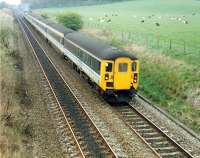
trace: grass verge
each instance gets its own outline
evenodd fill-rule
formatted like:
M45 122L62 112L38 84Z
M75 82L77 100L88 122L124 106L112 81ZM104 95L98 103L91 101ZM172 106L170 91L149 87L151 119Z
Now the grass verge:
M23 59L20 54L17 44L18 38L16 29L16 25L14 24L14 20L9 12L1 12L0 15L1 28L0 29L1 34L0 35L0 96L0 141L0 157L4 158L11 157L20 158L27 157L31 157L31 155L27 149L28 142L32 139L32 127L29 121L27 120L28 116L28 110L27 106L31 104L31 100L27 94L26 86L26 82L24 78L24 71Z

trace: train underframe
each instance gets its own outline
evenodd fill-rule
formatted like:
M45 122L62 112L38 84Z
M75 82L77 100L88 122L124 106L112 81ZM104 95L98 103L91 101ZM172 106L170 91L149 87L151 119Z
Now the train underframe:
M127 90L106 90L104 93L103 98L108 102L113 103L117 103L130 102L132 99L136 94L137 93L135 89L131 88L133 89Z

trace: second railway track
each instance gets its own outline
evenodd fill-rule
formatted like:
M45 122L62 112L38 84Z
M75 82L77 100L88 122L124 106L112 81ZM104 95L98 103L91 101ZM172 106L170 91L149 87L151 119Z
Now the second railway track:
M193 156L184 149L172 139L167 135L157 126L144 115L141 113L139 111L129 104L124 104L123 106L119 106L115 107L116 110L120 116L124 121L137 135L141 137L141 138L159 157L168 158L192 158Z
M80 155L74 155L74 157L117 157L116 155L106 141L103 136L99 131L82 106L67 84L59 73L54 65L41 47L28 27L23 21L22 17L17 16L20 25L26 35L27 39L34 51L34 55L35 55L45 75L50 87L59 106L59 108L55 107L54 111L58 113L58 115L64 115L64 120L59 121L65 121L66 125L70 129L72 136L73 134L74 141L73 141L79 152L76 152Z

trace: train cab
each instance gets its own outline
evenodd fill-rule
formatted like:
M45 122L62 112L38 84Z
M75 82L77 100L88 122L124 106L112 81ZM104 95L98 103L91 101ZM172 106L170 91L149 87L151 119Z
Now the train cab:
M104 60L101 65L101 76L100 83L101 87L106 94L106 100L110 101L110 98L112 98L111 102L120 102L127 101L130 97L130 99L133 97L137 90L139 85L139 62L136 58L134 60L129 57L119 57L114 60Z

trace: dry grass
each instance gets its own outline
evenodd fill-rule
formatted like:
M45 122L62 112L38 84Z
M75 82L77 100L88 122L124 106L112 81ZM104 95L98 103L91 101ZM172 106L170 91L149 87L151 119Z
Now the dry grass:
M16 41L17 41L16 31L13 19L10 12L1 12L0 15L1 26L0 30L3 31L9 32L9 35L7 37L4 33L4 38L6 38L6 44L1 41L0 58L0 121L0 158L7 158L11 157L18 158L28 157L24 143L27 139L30 134L26 132L28 125L25 124L26 118L26 112L24 112L24 108L22 103L26 98L24 94L24 88L20 85L24 85L23 72L23 63L22 58L18 50Z
M36 62L31 54L31 48L26 43L26 41L23 37L21 32L9 12L3 12L0 16L0 21L2 25L8 27L12 33L9 37L9 47L5 48L1 43L0 54L0 158L19 158L46 157L63 157L62 153L55 129L47 109L48 100L41 89L42 88L41 83L40 69Z

